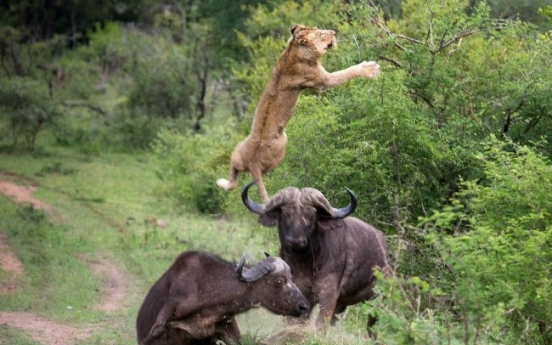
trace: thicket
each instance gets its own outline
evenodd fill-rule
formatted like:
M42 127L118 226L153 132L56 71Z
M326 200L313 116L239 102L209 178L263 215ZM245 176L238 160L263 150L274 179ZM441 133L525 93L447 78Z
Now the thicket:
M151 149L161 159L158 176L166 182L166 192L181 206L207 214L234 213L241 205L236 192L226 193L216 188L215 180L228 174L229 156L236 143L248 134L252 115L278 56L285 46L292 22L337 30L339 46L322 59L327 71L341 69L364 60L378 60L383 70L377 80L355 80L321 94L303 93L286 131L289 138L285 162L265 179L270 193L288 185L318 187L336 206L346 202L345 185L355 191L360 201L355 215L386 231L397 278L380 281L381 297L370 306L359 307L361 313L380 310L379 340L388 344L548 344L552 342L550 295L552 274L551 202L552 106L552 7L521 7L516 17L512 1L429 0L363 1L314 0L303 2L287 1L240 1L221 11L216 1L178 2L139 15L129 9L138 25L108 22L86 28L87 45L50 34L48 41L29 41L23 29L1 26L7 35L0 35L1 78L0 83L0 131L11 147L35 145L38 132L50 125L57 143L88 151ZM243 186L250 177L243 173L239 182ZM501 7L506 17L497 17Z

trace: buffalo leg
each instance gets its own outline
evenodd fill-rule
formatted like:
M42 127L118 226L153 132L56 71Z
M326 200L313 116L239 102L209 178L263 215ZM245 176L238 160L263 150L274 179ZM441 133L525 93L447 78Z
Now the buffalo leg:
M332 326L335 325L338 320L337 314L339 314L343 313L346 309L347 307L342 305L338 305L335 310L333 316L332 314L331 323Z
M241 336L239 328L235 317L231 317L220 322L215 325L215 334L214 338L223 342L226 344L239 344Z
M165 328L167 322L172 315L176 307L177 303L173 301L169 301L169 302L165 304L158 314L155 322L151 328L149 333L145 339L139 345L148 345L155 338L162 334Z
M332 320L338 306L337 301L339 296L338 283L339 279L334 275L327 275L321 274L321 278L315 282L313 292L318 296L320 311L316 321L316 325L317 329L325 329Z

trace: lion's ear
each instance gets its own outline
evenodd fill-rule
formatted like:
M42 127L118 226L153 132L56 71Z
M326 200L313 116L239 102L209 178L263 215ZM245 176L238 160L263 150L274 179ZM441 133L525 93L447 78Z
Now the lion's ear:
M302 29L306 27L305 26L300 24L293 24L290 28L290 30L291 34L295 35L296 31L298 31L298 29Z
M296 42L301 45L306 45L309 43L308 38L308 30L304 30L305 27L301 25L298 25L302 27L300 28L296 28L294 31L293 36Z

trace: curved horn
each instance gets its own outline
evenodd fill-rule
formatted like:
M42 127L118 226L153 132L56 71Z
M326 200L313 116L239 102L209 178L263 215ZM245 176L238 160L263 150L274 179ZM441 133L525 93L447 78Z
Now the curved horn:
M332 206L322 193L318 190L314 188L307 187L302 189L302 195L301 197L303 204L310 205L316 208L319 212L323 212L325 216L337 219L341 219L346 217L352 213L355 209L357 204L357 200L355 194L351 190L346 187L345 188L349 194L351 200L349 204L342 208L336 208Z
M332 208L333 217L339 219L345 218L346 217L353 213L356 208L357 204L357 198L355 194L349 188L345 187L346 190L350 197L350 203L346 206L342 208Z
M247 254L243 253L241 258L238 264L237 265L236 272L240 278L241 280L243 268L246 260L246 255Z
M241 193L241 197L242 201L247 208L252 212L256 214L263 214L265 209L265 205L263 204L257 203L250 199L248 195L248 191L251 186L257 182L254 180L244 186Z
M272 262L273 259L267 258L250 268L241 275L242 281L248 282L253 282L274 271L276 267Z

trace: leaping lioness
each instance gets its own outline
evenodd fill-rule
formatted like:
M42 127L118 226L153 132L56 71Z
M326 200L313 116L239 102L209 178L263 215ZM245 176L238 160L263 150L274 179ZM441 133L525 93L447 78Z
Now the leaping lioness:
M321 30L315 27L311 28L296 23L290 29L292 35L274 67L272 75L265 89L255 112L249 136L238 144L231 155L230 181L223 179L217 179L217 185L226 190L232 190L236 186L238 172L249 171L255 181L264 200L268 201L269 197L262 179L262 175L271 171L279 165L284 158L287 139L284 128L292 115L300 93L305 89L309 88L318 91L344 83L355 77L375 78L380 73L379 66L375 61L363 62L340 71L330 73L325 70L319 60L321 56L325 54L327 50L336 46L335 30Z

